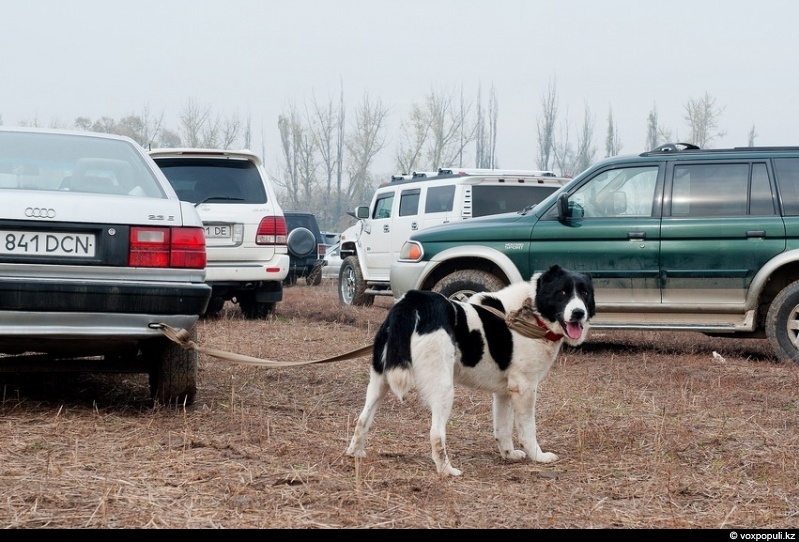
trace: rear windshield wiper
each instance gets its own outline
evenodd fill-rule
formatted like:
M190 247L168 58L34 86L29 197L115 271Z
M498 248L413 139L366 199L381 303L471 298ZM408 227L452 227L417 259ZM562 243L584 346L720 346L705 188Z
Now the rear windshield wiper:
M211 196L200 201L194 204L195 207L203 203L208 202L212 200L231 201L245 201L244 198L237 197L217 196Z

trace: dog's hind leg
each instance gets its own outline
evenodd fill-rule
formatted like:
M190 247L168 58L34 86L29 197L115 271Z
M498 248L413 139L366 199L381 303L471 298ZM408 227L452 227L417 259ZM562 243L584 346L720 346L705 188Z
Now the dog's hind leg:
M493 393L493 400L494 436L498 446L502 458L511 461L518 461L528 457L524 451L514 449L513 442L514 413L510 395L506 392L502 393Z
M530 459L537 462L548 463L556 461L559 456L550 452L543 452L537 441L536 426L536 406L537 386L517 386L511 394L511 399L515 416L519 440Z
M454 399L454 385L442 385L433 400L429 402L432 416L430 434L430 439L432 451L432 456L439 474L457 476L461 475L462 471L453 467L448 455L446 447L446 428L451 412L452 406Z
M385 398L389 390L389 386L384 376L372 369L370 373L370 380L367 388L365 405L357 421L353 436L349 445L346 451L347 455L358 457L365 457L365 444L367 437L368 431L373 421L379 407Z

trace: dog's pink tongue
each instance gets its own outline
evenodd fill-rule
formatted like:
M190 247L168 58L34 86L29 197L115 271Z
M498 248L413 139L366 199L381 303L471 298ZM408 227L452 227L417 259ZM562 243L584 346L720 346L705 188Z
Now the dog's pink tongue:
M566 327L566 331L568 336L573 339L579 339L582 334L583 326L579 323L567 322Z

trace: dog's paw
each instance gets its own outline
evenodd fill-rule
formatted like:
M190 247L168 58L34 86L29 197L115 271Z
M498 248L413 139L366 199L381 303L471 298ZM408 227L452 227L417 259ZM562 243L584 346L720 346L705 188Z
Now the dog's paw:
M549 452L539 452L535 457L535 462L546 463L550 463L558 460L558 456L556 454Z
M528 455L522 450L510 450L502 453L502 458L510 461L520 461L525 459Z
M440 475L445 476L462 476L462 471L453 467L448 463L439 473Z
M350 445L345 452L348 456L364 458L366 455L366 453L364 449L356 449L354 446Z

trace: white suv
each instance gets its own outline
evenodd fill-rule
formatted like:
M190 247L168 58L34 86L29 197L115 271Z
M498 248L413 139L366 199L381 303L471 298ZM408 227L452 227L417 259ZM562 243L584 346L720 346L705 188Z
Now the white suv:
M340 253L342 261L338 286L340 303L347 305L372 305L375 295L391 295L389 272L392 262L397 259L401 247L414 233L433 226L507 212L516 212L538 203L567 183L569 179L557 177L551 172L539 171L464 169L446 168L434 173L417 173L392 177L392 181L377 188L370 205L357 207L353 213L358 222L340 235Z
M181 200L194 203L205 229L208 262L206 280L213 290L206 314L215 314L221 310L226 299L238 303L247 318L261 318L274 310L276 303L282 300L282 281L286 278L289 268L286 221L272 185L258 156L248 150L188 149L164 149L149 150L150 155L165 175Z

